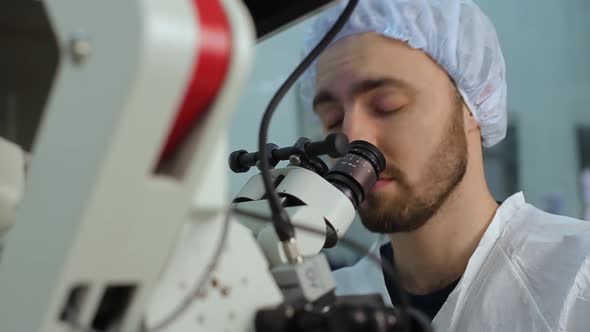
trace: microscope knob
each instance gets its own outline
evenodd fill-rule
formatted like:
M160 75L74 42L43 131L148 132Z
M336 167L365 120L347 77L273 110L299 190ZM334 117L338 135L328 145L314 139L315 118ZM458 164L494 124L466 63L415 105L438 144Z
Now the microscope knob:
M348 152L349 148L349 141L345 134L339 133L333 133L328 135L324 141L307 143L305 146L305 152L308 154L313 156L328 155L331 157L336 158L344 156Z

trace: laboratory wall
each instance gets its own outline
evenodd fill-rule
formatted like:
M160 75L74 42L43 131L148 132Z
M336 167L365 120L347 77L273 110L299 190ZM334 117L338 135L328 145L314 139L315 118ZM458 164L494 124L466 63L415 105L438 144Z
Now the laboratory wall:
M512 121L514 146L512 155L506 156L506 161L512 164L491 181L503 182L507 177L516 179L518 190L522 189L528 201L543 209L556 213L579 217L583 216L585 207L582 180L582 168L590 166L587 162L588 146L583 140L589 138L578 133L590 125L590 42L590 2L582 0L564 1L540 0L522 0L518 1L500 0L478 0L481 7L490 17L496 26L504 52L507 67L508 103Z

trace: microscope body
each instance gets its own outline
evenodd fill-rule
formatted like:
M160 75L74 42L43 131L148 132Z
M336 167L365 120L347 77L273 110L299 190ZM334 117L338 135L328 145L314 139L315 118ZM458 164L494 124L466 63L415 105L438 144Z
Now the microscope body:
M294 225L301 225L310 227L324 232L323 234L316 234L295 228L296 238L303 257L318 254L321 249L333 246L345 233L354 220L356 212L351 201L334 186L318 174L302 167L294 166L272 169L270 173L277 192L287 213ZM288 262L281 248L279 240L272 224L241 215L240 219L242 223L252 230L269 261L272 266ZM251 178L233 200L233 206L238 209L270 216L266 194L260 173ZM331 240L332 235L338 237Z

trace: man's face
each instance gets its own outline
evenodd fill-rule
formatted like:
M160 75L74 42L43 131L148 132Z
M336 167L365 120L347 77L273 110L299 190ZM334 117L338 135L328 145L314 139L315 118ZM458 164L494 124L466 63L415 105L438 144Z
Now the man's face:
M463 103L447 73L423 52L412 49L404 43L388 39L376 34L369 33L351 36L338 41L325 51L319 59L314 104L314 110L320 118L326 132L343 132L351 140L364 140L376 145L386 158L387 166L375 187L358 209L364 225L373 232L387 233L412 231L418 228L434 215L464 177L467 164L467 144L463 121Z

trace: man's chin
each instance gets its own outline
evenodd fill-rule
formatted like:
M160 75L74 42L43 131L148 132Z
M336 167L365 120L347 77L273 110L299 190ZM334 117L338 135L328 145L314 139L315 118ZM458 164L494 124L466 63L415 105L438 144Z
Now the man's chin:
M360 206L359 213L363 225L370 231L376 233L390 233L411 232L423 226L432 214L426 207L426 209L416 202L412 203L410 195L405 196L398 192L380 192L378 193L373 193L367 197L367 200Z
M377 219L370 217L365 217L361 216L362 223L367 230L373 233L383 234L402 233L406 233L414 231L418 229L423 226L425 222L416 222L407 220L401 221L402 220L384 219Z
M373 211L380 214L389 214L392 212L397 212L402 210L408 203L408 195L405 195L396 188L388 184L388 188L384 188L378 191L375 191L368 194L365 200L360 206L359 212L364 211Z
M367 204L362 206L359 212L363 225L370 231L376 233L387 233L404 232L416 229L415 225L411 225L411 221L404 217L404 212L408 212L400 201L382 200L378 202L372 200Z

